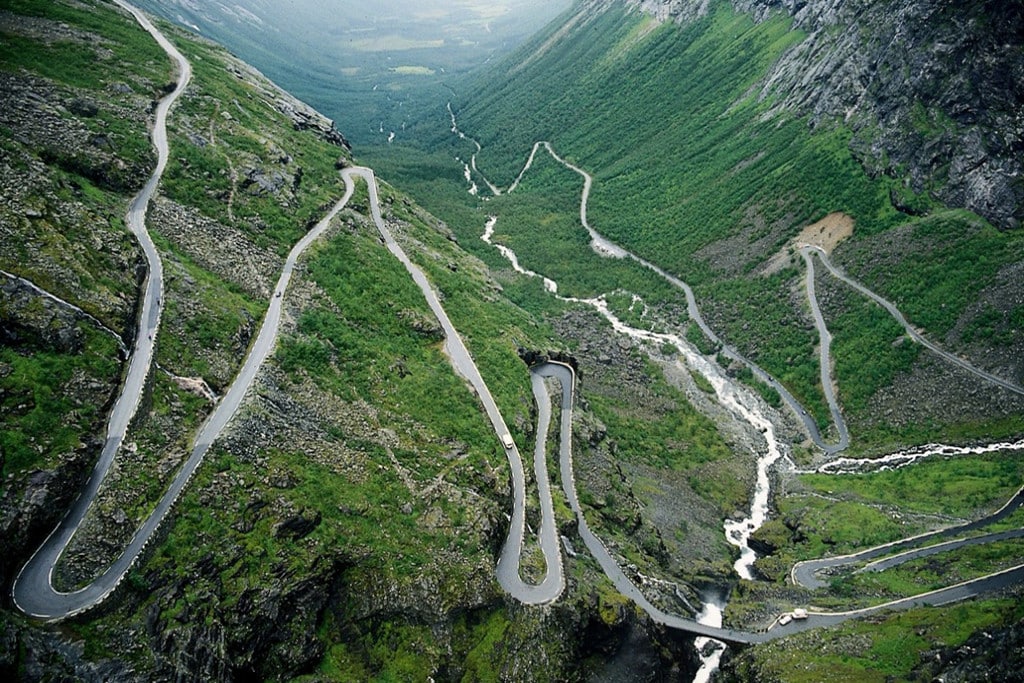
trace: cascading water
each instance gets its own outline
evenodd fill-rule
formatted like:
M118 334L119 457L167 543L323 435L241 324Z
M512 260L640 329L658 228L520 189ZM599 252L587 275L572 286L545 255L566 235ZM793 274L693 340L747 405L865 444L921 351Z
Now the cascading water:
M695 639L694 645L701 661L701 666L694 676L693 683L708 683L712 675L718 668L726 646L720 641L701 636ZM722 615L725 606L718 595L708 594L702 594L703 608L696 618L698 623L716 627L722 627Z
M765 451L757 458L757 479L749 516L742 519L727 521L724 526L727 542L739 548L740 556L733 566L740 577L747 579L753 579L752 567L757 556L748 544L750 534L762 525L767 518L770 493L769 469L783 454L782 446L776 437L775 426L762 411L757 400L750 391L731 381L719 366L700 354L679 334L653 332L627 325L612 312L605 298L582 299L557 295L558 287L556 282L521 266L514 251L503 245L495 245L492 240L497 220L496 216L488 218L481 240L495 247L509 262L515 271L526 276L543 278L545 289L562 301L589 305L602 315L612 326L613 330L643 344L653 344L659 347L667 343L680 350L685 364L705 377L712 385L719 403L750 424L765 440ZM694 642L703 663L694 681L708 681L717 667L725 647L723 642L702 636ZM698 623L721 627L724 604L719 597L715 596L704 601L704 607L697 617Z
M727 542L739 548L740 556L733 568L742 579L752 579L756 554L749 546L749 538L767 519L770 491L769 469L784 455L784 447L776 437L775 426L762 410L762 405L748 389L731 381L719 365L701 355L679 335L653 332L626 325L613 314L604 296L593 299L577 299L558 296L557 283L521 266L514 252L506 246L495 244L492 239L497 218L492 216L488 220L482 239L500 251L516 272L532 277L542 277L547 291L564 301L590 305L612 324L615 333L624 334L641 343L671 344L680 350L685 365L702 375L711 383L719 402L762 434L766 448L757 456L757 477L749 515L741 520L727 520L724 525ZM657 266L607 240L587 223L586 206L592 180L589 174L558 156L549 142L534 143L527 162L507 192L513 192L529 169L541 144L553 158L583 177L584 183L580 205L580 221L590 235L593 251L607 257L632 259L653 271L686 294L690 316L713 342L722 343L703 321L690 286ZM933 444L875 459L835 459L817 470L837 474L898 468L921 459L937 455L950 456L1024 449L1023 441L964 448ZM769 374L728 346L723 346L720 354L746 365L757 378L773 387L803 424L812 440L829 455L845 449L850 441L834 394L826 393L838 435L836 443L826 443L818 426L791 394ZM913 330L894 306L838 271L823 253L818 256L833 275L883 306L904 326L909 336L946 359L989 381L1015 392L1024 394L1024 388L978 369L936 347ZM665 614L650 604L604 551L603 556L612 566L602 566L616 585L647 611L657 622L681 627L684 620ZM702 664L694 680L706 683L717 669L725 646L723 642L702 636L695 641ZM704 604L696 623L720 630L724 603L720 596L702 596ZM828 330L820 319L817 325L824 344L822 355L823 383L830 381L826 375ZM813 264L806 250L804 256L808 264L808 295L815 310L817 306L813 290ZM452 131L460 137L472 141L479 153L481 145L458 129L454 113L449 103ZM480 174L495 197L503 192ZM478 173L475 153L471 160L472 172ZM601 551L600 541L593 537L592 542ZM472 175L466 172L467 183L473 184Z

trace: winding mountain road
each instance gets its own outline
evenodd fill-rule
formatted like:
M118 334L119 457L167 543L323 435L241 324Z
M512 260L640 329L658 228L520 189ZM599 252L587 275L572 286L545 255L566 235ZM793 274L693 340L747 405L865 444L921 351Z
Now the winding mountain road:
M552 501L550 494L542 442L538 442L535 458L535 470L541 508L540 546L545 559L546 569L544 578L536 585L525 582L520 575L520 559L525 539L525 474L521 456L515 444L505 449L511 472L513 487L513 508L509 532L497 564L497 579L502 588L517 600L527 604L540 604L555 600L565 588L565 581ZM445 351L454 369L469 382L482 404L496 434L500 437L510 432L471 355L445 311L425 274L408 257L397 242L381 216L374 173L369 168L344 168L342 175L350 190L353 176L361 177L366 181L369 189L371 216L388 249L405 267L423 294L445 333Z
M936 551L926 552L928 548L912 553L902 552L909 549L916 548L932 540L954 536L981 529L1004 519L1013 513L1024 504L1024 486L1000 508L991 514L973 521L937 530L866 549L855 553L799 562L791 569L790 577L793 584L813 589L824 587L827 583L817 578L817 572L830 568L850 565L869 560L898 553L905 557L904 561L932 554ZM889 567L897 563L891 562Z
M59 620L86 610L104 600L124 578L172 507L212 444L237 411L263 363L275 347L282 309L282 297L300 255L327 230L333 217L346 205L353 192L351 186L334 207L293 248L287 258L259 331L240 370L225 394L199 430L193 441L191 453L150 515L142 524L122 553L106 571L85 587L71 592L59 592L52 584L53 569L88 511L113 460L143 391L158 328L161 287L153 284L156 274L162 272L157 251L147 249L151 270L146 291L137 346L130 362L130 370L112 415L103 453L89 482L59 526L46 540L20 572L13 586L14 603L27 615L48 620ZM152 245L144 224L146 206L158 183L167 155L165 124L169 102L165 97L158 108L154 140L163 161L138 197L132 203L129 215L133 230L144 244ZM132 8L132 12L147 30L163 38L142 14ZM189 69L183 67L178 88L168 98L177 96L187 84ZM160 41L168 53L185 60L168 42Z
M579 212L581 223L591 237L591 247L596 253L614 258L628 258L651 270L675 287L683 292L687 302L688 315L698 326L707 339L721 349L720 353L725 357L743 364L761 381L775 389L797 420L801 422L806 432L813 442L827 454L832 455L846 448L850 441L833 392L830 407L834 418L837 414L840 420L836 423L839 438L835 444L826 441L816 422L788 389L767 372L732 346L725 344L704 320L692 289L687 283L653 263L625 249L603 236L590 225L587 218L587 205L593 181L591 174L560 157L548 141L540 141L535 143L524 167L508 192L513 191L532 164L539 147L543 146L554 159L583 178Z
M849 277L833 264L823 249L814 245L802 245L800 250L810 270L812 269L811 254L817 255L831 275L856 291L881 305L904 329L909 337L945 360L989 382L1015 393L1024 395L1024 387L976 367L967 361L943 349L929 340L910 324L895 305L858 282ZM820 318L820 311L816 315Z
M839 613L809 611L808 618L780 624L778 620L763 632L751 632L707 626L694 620L668 614L651 604L636 585L628 578L597 536L590 531L577 498L572 465L571 443L572 397L576 378L570 367L559 363L547 363L532 368L534 393L539 412L546 415L538 424L538 449L543 442L541 436L550 423L542 405L549 400L542 378L556 378L562 386L560 448L560 471L563 488L571 508L576 515L578 532L592 554L616 588L646 612L656 622L670 628L733 643L759 643L818 627L831 625L886 610L908 609L917 606L946 604L1024 581L1024 564L941 589L875 606ZM804 423L815 442L828 453L833 454L847 447L849 436L837 400L831 377L830 335L818 305L812 256L816 248L805 245L801 252L807 265L806 291L820 339L821 380L840 439L834 444L824 444L816 427L799 404L784 388L757 366L723 344L724 354L746 364L758 377L774 386ZM794 583L812 588L825 585L814 576L819 569L857 562L919 545L930 539L982 528L1009 515L1024 503L1023 488L999 510L980 520L885 545L850 556L799 563L793 567L791 576ZM584 183L580 205L581 222L590 235L595 252L619 258L630 258L657 273L686 294L689 313L709 339L716 343L721 342L700 316L692 290L687 284L651 263L610 242L594 230L586 220L586 206L592 179L589 174L558 156L547 141L534 143L526 163L508 192L514 191L533 162L541 144L553 158L583 177ZM1024 537L1024 530L1010 530L903 552L867 566L863 570L879 570L917 558L980 543ZM838 272L818 248L817 253L832 274L884 306L901 322L915 340L922 340L891 304ZM958 365L1011 390L1013 386L960 360ZM502 252L518 271L538 277L543 276L520 267L514 253L505 246ZM484 239L488 244L495 217L490 217ZM546 284L546 288L553 293L558 289ZM457 129L452 113L453 131Z
M130 13L153 37L176 64L178 73L175 89L158 102L151 138L158 155L156 168L144 187L131 202L127 215L127 223L143 250L147 261L148 273L141 302L135 345L131 352L124 384L109 416L103 449L86 485L59 525L46 539L17 577L12 589L14 602L26 614L47 619L62 618L81 611L101 600L113 590L123 577L146 541L137 534L123 555L106 572L85 588L69 593L57 592L52 585L52 569L77 530L112 464L124 438L129 424L136 413L149 372L160 320L163 285L162 262L145 225L145 214L167 163L168 153L166 122L169 109L186 88L191 76L191 66L182 54L164 37L140 11L122 0L115 0L116 4Z
M169 157L165 122L170 108L192 77L189 63L141 12L122 0L114 1L134 16L178 65L177 87L157 105L152 139L159 156L156 170L129 207L128 223L146 254L149 272L144 289L136 341L123 387L110 416L104 448L86 487L63 519L17 576L12 589L15 605L29 616L54 621L82 612L104 600L120 583L171 509L216 438L234 416L277 340L283 297L301 253L329 229L331 221L353 196L357 176L367 183L371 217L390 252L404 265L445 331L445 351L453 367L474 389L500 441L510 432L475 363L422 270L409 259L382 218L375 178L372 169L348 166L340 173L346 187L343 197L290 251L259 331L236 378L194 438L191 453L152 512L114 563L89 585L71 592L56 591L52 582L53 569L79 527L113 461L137 408L151 367L155 340L159 329L162 295L162 263L145 225L146 211ZM809 619L757 633L708 626L664 612L651 604L623 572L600 539L589 530L576 494L572 465L572 411L575 377L568 365L549 363L532 369L531 383L538 408L538 427L534 451L534 467L541 509L539 542L546 564L544 577L537 585L523 581L520 574L520 559L525 541L525 475L521 457L515 443L505 448L513 483L513 510L509 532L496 568L499 583L513 598L528 604L542 604L558 599L566 585L546 465L546 443L551 417L545 378L556 378L562 386L560 433L560 467L563 489L576 516L581 537L615 586L663 626L731 642L756 643L883 610L959 600L1003 584L1024 580L1024 565L920 596L841 614L811 613ZM616 257L628 257L655 271L686 292L691 314L712 341L717 341L701 318L689 286L659 268L604 239L586 223L586 201L592 180L588 174L558 157L548 143L542 142L554 158L585 177L580 215L598 250ZM836 272L822 254L822 262L839 278L882 304L911 331L894 306ZM1009 514L1024 502L1024 488L1004 508L985 519L987 524ZM814 572L831 564L806 564L792 575L814 580ZM886 553L922 539L951 532L943 530L886 546ZM762 378L776 385L762 370L733 351L730 356L746 363ZM951 359L955 359L912 333L915 340ZM1020 389L991 376L991 380L1016 392ZM847 561L868 559L867 550ZM984 520L957 527L962 532ZM980 373L962 361L957 364ZM826 563L840 558L816 561Z
M375 178L371 169L351 166L340 172L347 188L341 200L290 250L259 331L236 378L194 437L191 453L156 506L118 558L101 575L82 588L65 593L53 587L53 570L88 512L112 464L140 402L150 370L159 327L163 293L162 262L145 224L146 211L166 166L169 155L165 120L172 105L185 89L191 77L191 65L143 13L123 0L114 1L129 12L177 64L178 78L174 90L158 102L151 138L159 159L152 175L130 205L126 220L147 256L148 274L142 298L136 342L129 359L127 375L109 418L104 447L88 482L62 520L20 571L12 587L13 603L27 615L52 622L67 618L99 604L118 586L160 526L217 437L234 416L262 366L276 344L285 291L300 255L329 228L331 220L348 202L354 191L354 176L367 181L372 218L390 251L404 264L446 331L445 350L454 368L471 384L481 401L500 441L509 431L476 366L422 271L412 263L390 233L381 215ZM564 591L565 581L541 443L536 456L538 486L541 493L542 526L539 540L547 565L544 579L537 586L524 582L519 575L519 562L525 535L525 476L517 447L505 448L512 471L514 494L512 524L497 570L500 585L521 602L536 604L552 601Z
M709 626L690 619L667 613L653 605L626 575L599 538L589 529L576 493L572 461L572 411L575 377L571 367L561 363L549 362L531 368L534 391L539 407L551 400L542 379L553 378L561 385L561 415L559 441L560 476L566 497L577 518L578 532L589 550L618 591L630 599L656 622L670 628L734 643L762 643L809 629L833 625L887 610L900 610L926 605L941 605L966 599L1024 581L1024 564L941 589L861 609L833 613L809 611L807 620L793 620L785 625L775 624L766 631L747 631ZM967 524L870 549L854 555L797 564L793 569L794 583L812 588L825 584L812 585L806 581L817 569L851 563L888 553L939 536L973 530L1003 519L1024 504L1024 487L1001 508L991 515ZM946 544L942 548L928 547L892 558L870 569L878 570L917 558L973 544L1024 537L1024 529L995 533L973 539L963 539ZM542 443L539 433L538 444Z

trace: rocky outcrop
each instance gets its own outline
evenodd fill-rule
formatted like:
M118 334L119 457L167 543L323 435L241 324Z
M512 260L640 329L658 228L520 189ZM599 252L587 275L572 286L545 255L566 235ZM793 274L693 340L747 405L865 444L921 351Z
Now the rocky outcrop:
M155 573L145 578L145 590L155 592L155 598L149 606L146 626L156 659L155 668L161 675L173 680L264 680L283 679L311 669L323 655L324 647L315 630L336 593L346 562L343 557L323 556L298 576L283 563L275 568L275 580L245 589L229 607L220 593L221 573L244 561L245 549L238 547L225 566L211 554L199 562L193 573L171 581ZM197 584L203 600L194 600Z
M127 192L141 187L150 173L154 160L149 154L127 156L118 135L102 131L102 125L87 125L87 121L103 114L139 120L139 125L144 125L145 110L125 107L112 101L100 103L95 99L61 91L46 81L21 74L0 74L0 88L6 104L0 115L0 123L11 128L18 142L35 148L40 158L46 163L86 178L98 187L116 192Z
M104 92L108 99L88 97L30 74L0 73L0 128L9 132L8 143L0 149L0 263L2 267L89 311L121 334L126 329L133 314L135 277L140 264L137 244L97 208L90 195L97 187L117 194L142 185L154 162L150 152L130 155L132 140L101 132L100 115L91 115L94 110L135 123L144 132L148 100L132 92ZM112 275L97 282L94 272Z
M635 5L645 12L654 16L660 21L668 20L683 21L690 21L706 15L710 4L710 0L627 0L628 4Z
M39 294L27 281L0 272L0 345L38 347L65 353L76 353L82 350L84 333L76 323L85 316L80 310L61 305L58 301Z
M147 680L144 676L132 670L130 666L115 658L94 659L87 656L84 641L72 642L49 631L21 629L12 621L6 621L0 616L0 679L30 683L55 680L80 681L86 683L116 683ZM19 653L23 656L20 660L16 659Z
M978 632L958 647L948 647L923 653L921 666L915 671L918 680L941 681L945 683L964 683L978 681L1006 681L1019 680L1024 667L1024 619L1009 627Z
M870 173L894 175L917 193L926 192L947 205L968 208L1003 228L1016 228L1024 218L1024 10L1015 0L991 0L968 4L929 0L887 0L881 3L862 0L731 0L734 7L761 21L785 11L808 37L788 51L771 69L761 85L761 98L774 98L774 110L806 115L814 127L841 120L854 131L850 149ZM628 0L661 19L689 21L708 13L707 0Z
M8 586L32 549L38 546L59 522L65 511L72 503L85 483L89 472L103 445L101 439L89 437L78 449L60 455L61 461L51 469L40 469L9 478L0 497L0 535L9 549L0 559L0 585ZM0 467L4 464L0 452Z
M296 130L314 130L323 140L351 151L351 145L337 129L332 121L304 103L293 98L281 98L276 101L278 110L290 117Z
M351 146L332 121L312 107L279 88L252 66L242 61L226 56L228 63L228 70L241 80L256 85L267 104L281 113L288 116L296 130L311 131L325 141L351 151Z

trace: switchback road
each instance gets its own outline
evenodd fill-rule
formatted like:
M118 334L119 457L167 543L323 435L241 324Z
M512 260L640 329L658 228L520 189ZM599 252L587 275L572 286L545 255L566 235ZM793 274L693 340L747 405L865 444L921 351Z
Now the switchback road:
M576 494L572 460L572 411L575 376L571 368L565 364L550 362L531 368L538 405L550 399L542 378L556 378L561 386L560 408L561 412L559 443L560 473L563 488L571 509L576 514L578 531L586 546L618 591L630 599L656 622L670 628L733 643L762 643L816 627L828 626L888 610L899 610L928 605L941 605L966 599L1024 581L1024 564L941 589L865 608L841 612L822 612L810 610L806 619L792 621L785 625L774 624L766 631L748 631L708 626L691 619L667 613L653 605L626 575L603 543L589 528ZM1024 503L1024 488L994 514L971 523L867 550L855 555L797 564L793 569L794 583L815 588L802 580L808 570L812 573L817 568L846 564L888 553L948 533L968 531L1003 519ZM1024 529L989 535L972 541L959 541L949 545L948 550L965 545L1022 537ZM937 549L924 548L891 561L896 564L937 552Z
M811 261L811 253L816 254L831 274L848 286L882 306L904 329L909 337L945 360L989 382L1014 393L1024 395L1024 387L976 367L967 361L943 349L929 340L910 324L896 306L889 301L848 276L835 266L821 248L813 245L802 245L801 251L809 268L813 268Z
M514 443L505 449L510 467L513 486L513 508L509 532L497 564L497 578L503 589L519 601L529 604L547 603L559 597L565 586L562 560L544 459L542 442L538 442L535 458L535 469L541 509L540 547L544 555L546 566L545 577L536 585L523 581L520 575L520 558L525 540L525 472L518 448ZM353 176L359 176L367 182L370 198L371 216L388 249L405 267L423 294L429 306L441 324L445 334L445 351L454 369L469 382L482 404L496 434L500 441L509 431L499 410L471 355L441 304L437 295L422 270L411 261L394 238L381 215L374 175L371 169L354 167L342 170L342 175L350 190Z
M25 613L42 618L61 618L78 612L100 601L114 589L136 557L146 539L136 535L125 554L101 576L88 586L72 593L59 593L52 587L52 569L77 530L112 464L138 407L149 372L160 321L163 281L162 262L145 225L145 213L167 163L168 153L166 122L169 109L185 89L191 77L191 66L182 54L164 37L140 11L122 0L114 0L118 5L133 15L140 25L149 32L176 64L178 73L175 89L158 102L151 139L158 155L157 166L144 187L132 201L127 214L127 224L140 243L147 261L148 273L140 306L135 346L131 351L127 372L121 392L109 416L104 447L86 485L59 525L48 537L16 578L12 591L15 604Z

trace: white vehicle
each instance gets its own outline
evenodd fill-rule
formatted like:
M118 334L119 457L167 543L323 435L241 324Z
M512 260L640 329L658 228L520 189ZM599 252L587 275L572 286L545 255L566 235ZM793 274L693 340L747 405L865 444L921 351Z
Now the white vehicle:
M808 614L805 608L797 608L793 610L792 615L793 619L800 620L804 620L808 618Z
M509 433L506 433L501 436L501 440L503 444L506 449L510 449L514 448L514 441Z
M779 620L779 624L783 627L792 621L792 615L789 613L785 613L780 616Z

